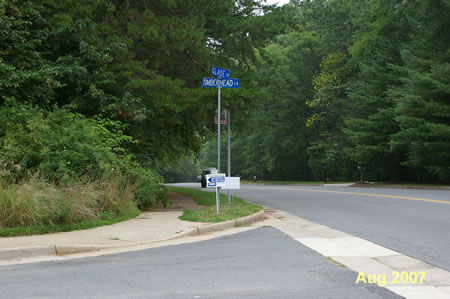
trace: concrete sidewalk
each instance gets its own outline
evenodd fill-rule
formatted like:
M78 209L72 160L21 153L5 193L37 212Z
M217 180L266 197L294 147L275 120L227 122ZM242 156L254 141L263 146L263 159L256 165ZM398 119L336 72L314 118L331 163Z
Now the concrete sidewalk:
M195 236L251 223L264 217L264 211L239 219L213 224L183 221L177 218L183 214L183 209L194 209L202 207L195 204L191 198L170 192L169 197L171 203L168 208L144 213L134 219L114 224L86 230L40 235L4 238L0 238L0 261L9 261L46 256L62 256L72 254L95 251L154 243L190 236Z
M450 299L450 272L369 241L312 221L278 210L266 208L267 220L256 224L262 226L269 226L279 230L305 246L334 261L337 265L349 268L355 272L355 283L358 283L358 277L363 276L365 280L376 285L384 287L399 295L409 299L435 298L444 299ZM422 275L421 279L415 280L407 278L415 275ZM380 284L380 278L384 278L384 283ZM404 278L399 279L400 275Z

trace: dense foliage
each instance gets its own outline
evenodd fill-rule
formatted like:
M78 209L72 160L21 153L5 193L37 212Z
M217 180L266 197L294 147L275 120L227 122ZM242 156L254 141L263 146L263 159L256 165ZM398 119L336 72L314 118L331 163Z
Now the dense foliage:
M281 35L259 53L260 58L252 70L258 74L265 96L250 119L246 130L233 135L232 172L250 178L256 175L265 179L314 180L354 180L359 178L358 164L365 165L368 180L450 182L450 37L448 33L450 18L450 2L445 0L379 0L371 1L349 0L311 0L306 1L292 1L286 8L295 12L295 25L288 34ZM213 141L206 146L204 164L216 165L215 160L207 155L215 145Z
M217 95L215 89L200 89L201 78L209 75L212 64L231 69L232 77L240 78L240 88L221 93L223 106L232 110L232 174L282 180L352 180L358 177L357 163L365 164L369 180L449 182L450 178L450 126L449 73L450 67L449 36L450 4L448 0L296 0L282 7L269 6L262 0L141 0L137 1L105 0L0 0L0 147L1 175L6 182L18 182L33 175L60 186L96 180L119 172L125 181L140 185L135 196L140 207L148 207L158 200L158 170L170 181L192 180L201 168L216 165L215 134L214 116ZM222 165L226 165L223 150Z
M215 91L198 89L202 76L209 76L211 64L224 65L233 70L233 75L245 82L242 88L223 96L224 105L232 106L244 116L254 101L253 76L249 69L255 58L255 48L264 46L274 34L281 32L284 27L283 15L272 7L252 0L228 1L159 1L153 0L131 1L53 1L1 0L0 5L0 76L0 105L6 98L14 98L17 102L33 104L45 109L51 109L54 105L64 107L88 117L99 115L128 124L126 134L139 141L129 148L142 162L167 161L189 152L198 152L203 141L209 134L214 125L211 121L215 108Z
M152 0L124 1L84 0L80 1L60 0L0 0L0 183L3 187L0 200L8 213L0 215L0 227L19 223L24 225L60 223L85 220L84 216L65 216L56 221L53 214L70 210L72 199L66 189L75 186L102 186L103 182L118 192L129 185L135 205L143 210L164 201L164 192L158 184L162 181L157 172L174 173L167 164L200 151L201 145L214 131L215 90L204 90L199 88L202 77L209 75L212 64L226 66L245 83L241 89L232 91L223 97L223 104L238 110L242 119L254 104L258 91L254 88L256 83L251 67L256 59L255 49L262 48L275 36L287 28L286 16L279 9L254 0L201 0ZM28 203L31 210L41 211L56 202L57 212L41 213L45 219L25 223L10 221L9 215L19 215L15 202ZM96 219L101 216L104 199L109 193L99 187L100 194L92 195L87 202L82 197L73 199L75 207L77 200L91 206L100 205L87 213ZM51 201L53 187L58 190L55 201ZM121 215L119 210L112 209L105 212ZM131 197L124 193L127 203ZM112 180L118 184L108 184ZM63 202L66 195L67 205Z
M122 134L123 126L118 122L97 118L89 119L79 114L73 113L67 110L56 108L52 111L43 111L24 104L9 101L0 108L0 131L2 136L0 146L0 160L5 171L3 178L9 181L20 181L30 174L38 173L43 179L63 185L76 181L80 181L84 178L97 179L106 174L111 174L115 172L122 173L127 171L127 167L131 167L131 155L124 155L127 150L121 146L125 143L131 141L131 137Z

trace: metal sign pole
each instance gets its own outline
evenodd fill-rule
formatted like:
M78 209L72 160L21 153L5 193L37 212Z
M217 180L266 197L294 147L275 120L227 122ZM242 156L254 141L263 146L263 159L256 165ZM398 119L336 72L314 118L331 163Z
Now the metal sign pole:
M220 210L220 187L216 187L216 213L219 214Z
M231 177L231 152L230 143L231 145L230 139L231 137L230 132L231 134L230 125L230 121L231 123L230 116L230 109L228 109L227 114L227 157L227 171L228 177ZM230 199L231 194L231 190L229 188L228 190L228 204L231 204L231 197Z
M218 86L218 149L217 160L218 158L217 167L218 173L220 173L220 156L221 130L221 86ZM219 214L220 210L220 187L216 187L216 198L217 214Z
M220 173L220 153L221 129L221 88L219 85L218 90L218 143L217 166L218 173Z

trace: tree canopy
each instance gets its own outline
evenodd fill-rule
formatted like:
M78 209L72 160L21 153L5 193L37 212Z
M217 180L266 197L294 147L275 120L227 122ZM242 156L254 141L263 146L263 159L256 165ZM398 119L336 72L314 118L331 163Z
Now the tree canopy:
M286 34L279 35L273 42L258 52L260 57L254 68L265 94L243 133L235 134L234 170L249 178L256 174L265 178L297 180L353 180L359 177L358 164L366 165L367 179L372 180L446 182L450 180L449 150L450 146L449 49L450 41L446 30L449 24L450 2L437 0L397 1L386 0L366 1L345 0L341 1L310 0L306 1L292 1L285 8L293 13L293 25Z
M449 38L450 2L446 0L294 0L282 7L269 5L263 0L79 0L0 0L0 107L5 115L16 108L37 113L33 121L20 128L25 135L30 133L30 123L42 122L45 135L58 127L52 122L76 120L77 124L97 129L108 123L109 128L121 128L109 137L122 140L116 147L125 151L116 155L132 155L137 163L169 173L171 163L183 172L189 167L198 169L198 164L178 160L198 156L203 166L214 166L214 142L207 142L215 136L214 113L216 109L216 90L200 88L202 77L210 76L211 65L224 67L240 80L240 88L222 93L223 107L232 109L234 173L250 177L256 174L269 178L291 180L352 180L358 176L358 162L367 165L368 179L376 180L449 182L450 175L450 122L449 75L450 65ZM16 143L13 126L4 118L0 127L0 152L7 153L7 148ZM12 160L37 159L23 164L36 166L39 158L23 148L22 155L15 151ZM52 144L43 142L31 143L46 148ZM112 156L104 155L108 165L112 163ZM71 130L85 130L74 125ZM78 135L67 134L69 139ZM171 173L171 177L184 177Z

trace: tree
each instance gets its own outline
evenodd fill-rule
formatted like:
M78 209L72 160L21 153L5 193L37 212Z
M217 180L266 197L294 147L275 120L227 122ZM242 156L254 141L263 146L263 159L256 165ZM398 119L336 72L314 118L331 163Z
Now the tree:
M41 27L42 20L36 6L28 1L17 0L7 1L4 0L0 2L0 42L0 105L7 98L15 98L21 101L26 101L44 104L52 102L55 91L62 85L55 79L56 67L48 63L42 56L39 49L47 33Z
M357 33L357 39L349 50L353 58L359 65L359 75L349 83L349 100L346 107L347 115L345 132L350 143L348 150L353 159L365 163L372 174L372 179L379 180L399 180L408 178L408 170L400 166L406 154L398 148L393 148L390 143L391 136L399 131L399 126L394 117L394 103L388 95L388 87L400 84L398 78L390 66L401 64L399 46L408 40L409 27L406 23L406 17L402 10L391 1L380 0L373 2L370 8L371 14L367 28Z
M312 81L314 86L315 94L314 98L306 102L311 109L311 115L306 122L307 126L314 131L316 138L307 149L309 157L309 164L313 171L316 177L322 176L324 180L330 177L334 180L344 180L352 176L353 169L351 160L345 153L344 148L348 144L342 131L344 123L344 107L347 97L346 92L348 83L354 74L354 68L349 65L349 57L346 53L338 52L328 53L321 63L321 73L315 76Z
M310 175L307 165L306 147L311 137L305 124L308 113L308 107L305 102L313 96L312 78L318 73L322 50L318 40L311 32L293 32L288 34L279 36L276 41L260 52L260 59L257 71L265 95L260 106L248 122L248 128L237 137L236 143L239 148L238 159L242 161L240 173L248 177L263 172L264 178L283 179L306 179Z
M199 152L201 143L215 131L211 121L215 108L214 91L199 88L201 78L209 73L212 64L228 66L243 83L240 90L232 91L223 97L223 104L234 109L235 124L239 124L239 118L246 115L248 108L252 106L258 93L254 88L253 75L247 70L254 59L254 48L263 46L271 36L284 28L275 22L281 15L270 12L276 9L259 1L242 0L238 1L158 1L154 0L126 1L68 1L43 0L39 4L23 0L1 1L4 32L2 43L2 57L0 68L2 96L49 109L54 105L65 107L89 117L100 115L129 124L127 133L139 141L131 148L142 162L149 163L155 160L168 161L191 151ZM266 31L261 30L263 24Z
M450 39L445 33L450 24L450 3L443 1L409 1L404 8L408 13L408 21L411 28L410 39L401 52L402 65L392 66L400 78L402 84L390 88L389 93L395 104L395 120L399 125L400 131L392 136L391 147L400 148L407 153L406 158L402 163L415 171L419 179L448 181L450 177L450 125L450 57L448 51Z

